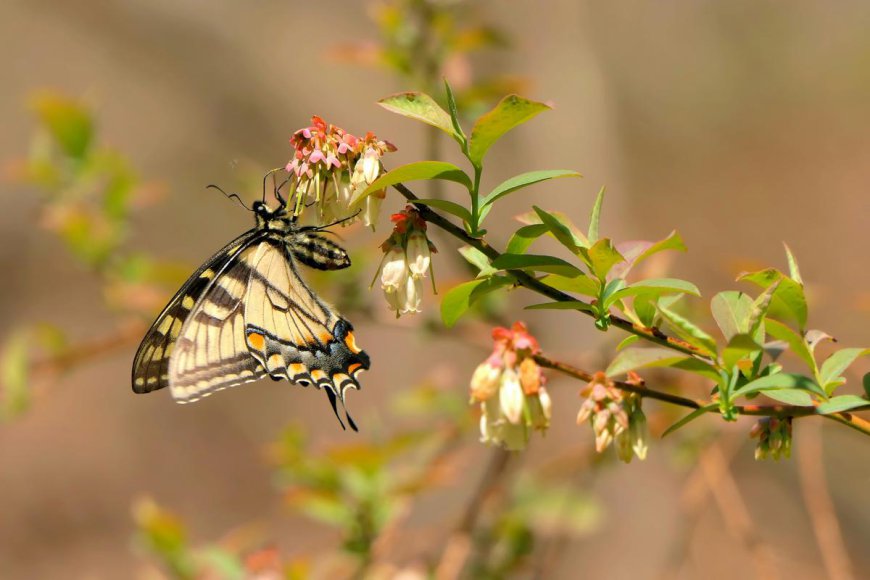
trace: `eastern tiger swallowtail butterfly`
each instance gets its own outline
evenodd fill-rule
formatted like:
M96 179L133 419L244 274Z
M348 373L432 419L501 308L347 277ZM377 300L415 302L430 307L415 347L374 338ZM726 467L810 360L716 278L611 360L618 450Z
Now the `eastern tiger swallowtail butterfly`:
M273 210L263 201L256 201L251 208L256 218L256 226L232 241L205 262L180 288L149 329L135 355L132 372L132 385L134 393L147 393L167 386L178 403L192 402L220 390L268 376L275 380L286 379L303 387L314 386L325 391L340 424L344 427L336 405L340 401L343 409L347 388L359 389L358 374L370 367L369 356L356 345L352 326L314 293L298 274L297 262L323 271L347 268L351 260L344 249L317 234L322 228L298 225L286 208L286 201L276 192L279 206ZM346 419L353 430L358 429L345 409Z

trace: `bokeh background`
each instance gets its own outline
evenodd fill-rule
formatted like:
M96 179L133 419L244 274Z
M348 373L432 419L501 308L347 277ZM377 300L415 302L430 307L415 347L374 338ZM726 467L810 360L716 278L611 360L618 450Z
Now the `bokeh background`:
M734 286L738 271L785 264L784 240L798 257L811 300L811 327L824 329L849 347L868 344L870 315L870 163L870 6L859 1L811 2L606 3L561 1L474 2L469 16L501 29L509 46L479 53L447 70L459 85L484 72L522 78L524 95L552 103L556 108L511 134L487 158L490 186L516 172L539 168L577 168L584 180L557 180L512 197L489 218L492 238L502 243L514 226L511 217L534 204L566 212L583 224L600 185L608 186L602 228L615 239L659 239L677 228L690 248L667 265L671 273L695 281L706 297ZM389 165L426 158L428 134L422 126L391 114L373 104L388 93L416 88L381 70L362 67L336 56L335 46L378 39L370 2L259 2L7 0L0 9L0 117L0 159L13 163L27 154L36 125L26 105L34 90L51 89L84 99L95 110L101 142L122 152L163 198L134 212L127 246L193 267L252 222L249 214L204 186L212 182L255 198L256 176L287 161L289 135L316 114L357 134L371 130L399 146ZM336 531L287 509L265 450L290 423L308 432L314 450L370 440L393 426L390 398L423 382L465 396L468 375L487 352L444 334L418 331L426 320L437 320L437 298L424 297L425 315L392 322L378 292L371 293L373 315L353 321L374 366L350 403L363 433L340 432L322 395L266 381L221 393L193 406L176 406L166 392L134 397L128 375L136 341L130 337L38 389L28 412L0 426L0 578L89 578L158 577L162 573L136 541L132 507L137 498L151 497L183 519L193 542L217 542L248 533L288 556L320 552L339 543ZM553 377L554 427L515 461L515 470L532 470L557 458L566 480L590 495L596 515L585 532L567 536L547 577L656 578L666 576L728 578L754 574L759 544L770 554L783 578L821 578L827 573L805 506L807 482L799 476L800 460L755 463L746 420L718 431L724 449L715 478L735 485L716 492L672 443L654 443L647 462L589 468L588 458L570 463L571 452L589 450L591 433L575 426L578 384ZM47 320L65 329L72 341L94 341L117 332L117 317L105 309L102 286L40 223L42 202L34 189L8 179L2 182L0 328L4 336L24 325ZM823 460L810 467L824 474L856 578L870 568L870 504L864 501L870 481L870 446L857 434L825 425L796 431L796 456L804 439L822 437ZM437 557L485 467L489 452L470 431L450 463L448 479L411 511L406 537L388 555L398 567ZM505 314L528 322L548 353L591 367L604 366L618 333L599 334L587 318L520 310L533 299L516 292ZM440 251L434 265L443 289L462 279L448 238L436 238ZM716 493L737 493L747 516L742 536L717 507ZM386 235L386 220L375 235L357 228L342 233L349 248L371 254ZM470 323L463 332L486 344L487 327ZM377 256L362 260L360 280L374 276ZM338 301L336 286L320 282L321 293ZM709 434L714 417L688 427ZM855 390L867 363L851 376ZM389 210L400 209L400 199L387 197ZM444 142L445 157L458 159Z

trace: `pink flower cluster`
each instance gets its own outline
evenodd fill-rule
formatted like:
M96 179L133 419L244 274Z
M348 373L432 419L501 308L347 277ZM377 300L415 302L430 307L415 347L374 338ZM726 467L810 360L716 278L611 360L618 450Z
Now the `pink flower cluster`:
M490 442L502 445L510 450L519 450L524 448L529 440L530 430L547 430L551 415L551 400L545 387L546 379L540 367L534 360L534 355L540 352L539 344L522 322L515 322L511 329L498 327L493 330L494 349L491 355L475 371L470 382L471 402L480 402L481 414L480 428L482 442Z
M291 174L294 214L298 216L309 203L317 205L322 223L344 220L352 221L358 212L351 205L355 195L360 193L376 180L382 169L380 160L385 153L395 151L396 147L387 141L379 140L371 131L363 138L359 138L332 124L327 124L321 117L313 116L311 126L296 131L290 139L294 154L284 169ZM362 218L365 224L374 228L385 191L380 191L366 197L362 211Z

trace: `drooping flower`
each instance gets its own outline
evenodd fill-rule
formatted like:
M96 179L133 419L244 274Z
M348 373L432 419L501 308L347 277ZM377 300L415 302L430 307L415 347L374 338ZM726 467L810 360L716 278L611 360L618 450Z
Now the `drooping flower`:
M588 421L592 427L595 438L596 451L602 453L610 444L615 442L618 458L627 463L635 456L642 460L646 458L647 450L648 432L646 419L641 406L641 396L635 393L626 393L615 386L614 382L601 371L593 375L593 380L581 391L581 395L586 397L578 413L577 420L578 425Z
M386 152L395 151L396 147L370 133L361 139L315 116L310 126L296 131L289 140L294 152L285 169L290 175L290 202L294 215L298 216L309 204L317 207L321 223L341 222L346 224L357 218L361 213L366 225L374 226L383 192L377 192L367 198L362 211L351 206L355 196L377 179L381 171L381 158Z
M789 458L791 454L792 432L792 417L765 417L757 421L750 432L750 437L758 439L755 452L756 461L771 458L778 460L782 458Z
M431 253L436 250L426 237L426 223L412 206L408 206L405 210L392 216L394 228L390 236L381 246L385 254L379 270L381 285L389 306L397 315L420 312L423 287L422 279L432 270Z
M549 426L552 403L544 385L546 381L542 371L533 358L540 350L537 342L522 322L516 322L511 329L498 327L493 330L494 347L490 356L476 368L470 383L471 402L480 404L481 416L480 429L482 442L499 444L510 450L522 450L527 444L531 430L546 430Z

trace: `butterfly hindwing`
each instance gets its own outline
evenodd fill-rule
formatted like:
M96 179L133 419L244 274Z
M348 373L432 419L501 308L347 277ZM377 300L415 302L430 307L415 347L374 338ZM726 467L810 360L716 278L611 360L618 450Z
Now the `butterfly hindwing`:
M298 274L288 248L282 243L265 243L261 244L262 254L249 284L245 301L246 341L252 354L273 378L285 378L304 387L312 385L326 390L334 407L336 398L343 404L346 391L349 387L360 388L356 378L358 373L369 368L369 357L356 346L351 325L339 316L307 287Z
M146 334L134 358L132 374L132 386L135 393L146 393L169 386L169 361L184 323L196 303L213 283L215 279L232 261L235 254L262 235L258 230L251 230L232 241L206 261L182 286L159 315Z

